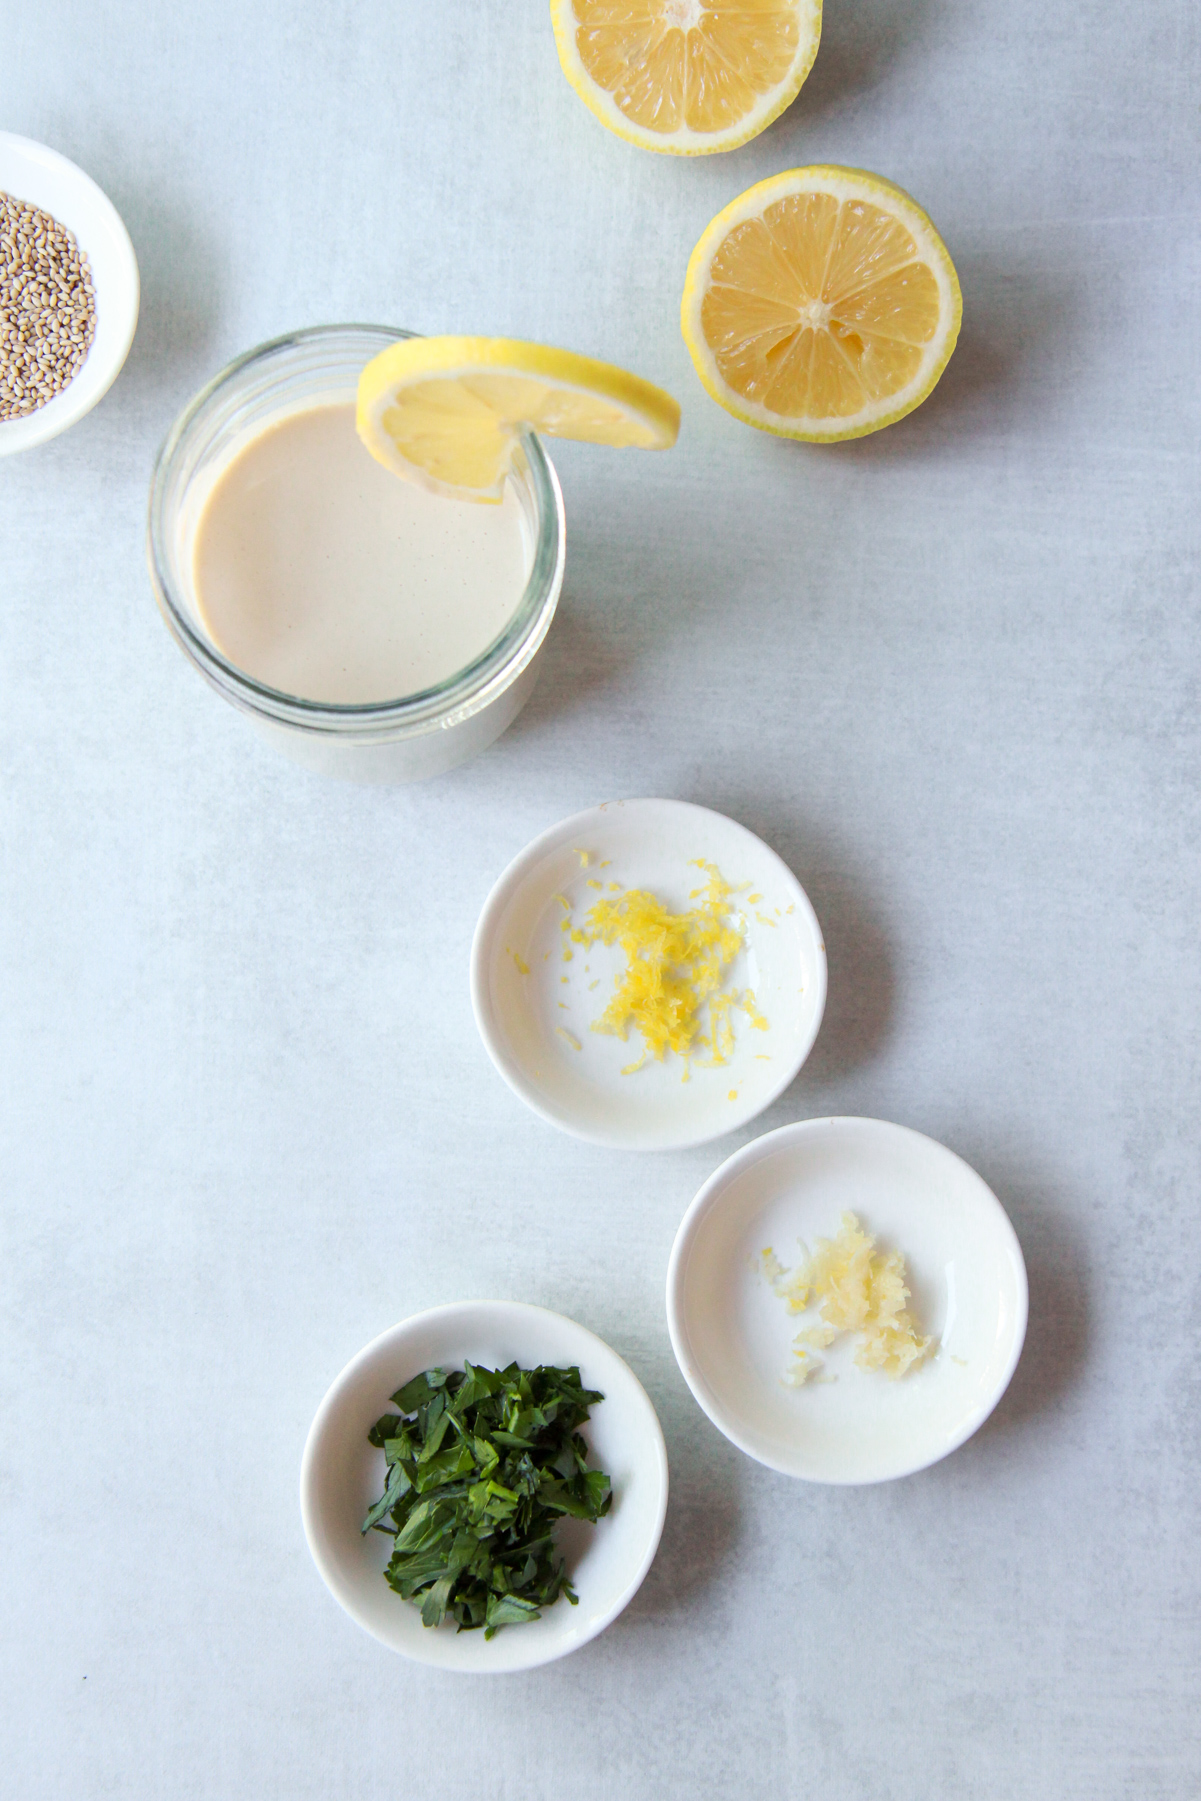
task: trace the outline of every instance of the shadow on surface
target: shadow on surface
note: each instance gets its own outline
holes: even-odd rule
[[[828,990],[825,1014],[814,1048],[796,1079],[774,1105],[784,1105],[796,1086],[836,1081],[867,1064],[884,1048],[892,1025],[895,993],[894,960],[886,929],[866,884],[849,872],[824,837],[783,806],[711,786],[704,792],[687,792],[682,797],[731,815],[768,843],[800,880],[817,914],[827,954]]]
[[[1047,387],[1035,379],[1039,367],[1054,361],[1057,384],[1070,360],[1056,354],[1073,313],[1071,279],[1065,272],[1016,267],[999,253],[958,255],[951,244],[961,282],[964,312],[959,339],[940,381],[928,399],[907,418],[864,438],[820,446],[798,446],[801,452],[876,463],[911,457],[929,447],[944,455],[948,438],[996,437],[1018,423],[1027,394],[1041,419],[1046,419]],[[1025,425],[1036,428],[1040,421],[1031,418]]]
[[[740,1518],[737,1493],[736,1451],[720,1443],[706,1444],[706,1454],[687,1456],[678,1443],[668,1445],[671,1474],[668,1507],[660,1548],[643,1585],[612,1630],[674,1613],[713,1579],[737,1538]]]
[[[1030,1297],[1029,1321],[1023,1353],[1007,1392],[975,1438],[983,1443],[1020,1426],[1057,1405],[1079,1379],[1086,1364],[1091,1336],[1084,1245],[1075,1228],[1048,1201],[1047,1190],[1026,1172],[1008,1168],[994,1155],[975,1155],[969,1145],[961,1151],[995,1191],[1016,1229],[1027,1268]],[[959,1454],[970,1453],[972,1441]]]
[[[221,291],[215,250],[187,211],[158,193],[123,190],[118,185],[112,196],[127,225],[138,261],[141,281],[141,303],[138,328],[121,381],[128,389],[169,393],[172,409],[210,373],[204,354],[215,335],[220,312]]]
[[[695,628],[708,612],[726,607],[745,579],[745,546],[731,534],[715,532],[692,498],[671,487],[658,494],[614,488],[606,494],[594,489],[569,506],[567,569],[562,597],[543,650],[538,687],[507,735],[513,741],[532,734],[554,719],[585,707],[604,693],[607,724],[620,730],[623,679],[631,670],[651,666],[669,642]]]
[[[801,849],[792,857],[784,857],[796,871],[811,900],[822,928],[829,969],[829,987],[824,1020],[812,1052],[796,1081],[809,1083],[838,1080],[870,1062],[886,1044],[894,1009],[893,959],[886,934],[868,896],[846,874],[826,860],[812,866]]]
[[[614,686],[631,660],[631,654],[605,620],[593,596],[564,591],[541,654],[541,670],[534,694],[507,734],[514,741],[537,728],[544,721],[582,705],[593,694]]]
[[[821,38],[814,66],[795,102],[768,131],[766,138],[774,150],[786,153],[789,144],[823,116],[879,87],[898,58],[927,32],[938,7],[930,0],[825,0]]]

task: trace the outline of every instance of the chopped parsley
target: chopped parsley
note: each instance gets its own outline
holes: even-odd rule
[[[555,1552],[553,1529],[564,1515],[594,1523],[608,1512],[612,1497],[609,1477],[587,1463],[587,1446],[579,1431],[602,1394],[582,1388],[578,1367],[491,1370],[466,1363],[463,1372],[434,1368],[410,1380],[390,1398],[399,1412],[382,1415],[368,1434],[370,1442],[384,1451],[387,1467],[385,1490],[363,1520],[362,1533],[374,1529],[394,1536],[394,1552],[383,1574],[401,1597],[420,1605],[424,1626],[438,1626],[449,1614],[463,1631],[482,1627],[488,1640],[503,1626],[531,1621],[563,1594],[573,1606],[578,1599]]]

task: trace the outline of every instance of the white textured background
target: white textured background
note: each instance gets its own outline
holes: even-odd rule
[[[642,153],[605,133],[562,80],[543,0],[201,0],[190,6],[0,3],[0,122],[72,155],[126,217],[144,276],[144,316],[126,371],[102,406],[63,439],[0,465],[0,1377],[5,1797],[463,1798],[1183,1801],[1199,1792],[1198,877],[1198,15],[1190,0],[1046,7],[1041,0],[829,0],[825,42],[798,104],[753,145],[694,163]],[[490,1069],[469,1016],[465,963],[475,915],[496,872],[537,830],[593,800],[653,791],[719,806],[764,835],[801,874],[825,927],[832,966],[828,1020],[808,1068],[762,1126],[833,1110],[893,1117],[948,1141],[997,1188],[1031,1266],[1031,1335],[1010,1395],[977,1440],[925,1475],[865,1492],[808,1489],[744,1461],[695,1409],[670,1357],[661,1290],[671,1236],[696,1186],[735,1142],[651,1161],[581,1147],[529,1117]],[[324,784],[277,760],[187,667],[155,615],[141,556],[151,458],[181,402],[231,355],[284,328],[343,318],[544,338],[630,364],[680,395],[684,431],[669,457],[558,450],[569,516],[569,580],[539,693],[516,728],[478,764],[420,790],[362,791]],[[580,1317],[628,1357],[662,1413],[675,1484],[661,1556],[629,1613],[582,1654],[532,1676],[463,1684],[391,1658],[339,1613],[310,1566],[295,1504],[299,1448],[325,1385],[363,1341],[412,1309],[478,1292],[528,1298]],[[906,185],[934,216],[963,275],[964,336],[937,394],[914,418],[863,443],[815,449],[774,442],[727,419],[699,389],[675,322],[686,255],[709,216],[758,177],[815,159],[867,165]]]

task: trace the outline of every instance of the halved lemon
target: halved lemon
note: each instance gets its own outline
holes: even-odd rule
[[[602,123],[619,135],[649,150],[696,155],[735,148],[762,132],[795,98],[816,57],[821,27],[821,0],[551,0],[552,20],[561,63],[569,82]]]
[[[962,312],[960,285],[952,262],[930,219],[902,189],[868,171],[817,165],[781,174],[751,187],[715,217],[700,238],[688,265],[681,316],[683,334],[702,382],[718,403],[746,423],[786,436],[818,442],[863,436],[899,419],[919,405],[934,388],[955,346]]]
[[[364,368],[358,383],[356,421],[359,437],[377,460],[395,473],[446,495],[481,501],[498,501],[523,430],[620,447],[668,448],[677,440],[680,407],[667,392],[618,367],[554,347],[506,339],[444,336],[406,338],[378,355]]]

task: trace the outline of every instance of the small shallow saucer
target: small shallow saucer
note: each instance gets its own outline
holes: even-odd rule
[[[74,234],[81,253],[88,257],[95,296],[95,335],[84,363],[68,386],[40,409],[19,419],[0,421],[0,456],[46,442],[78,421],[104,396],[122,368],[134,337],[139,309],[139,280],[137,263],[128,232],[112,204],[92,179],[60,153],[26,138],[0,130],[0,190],[45,211]]]
[[[801,1122],[764,1135],[736,1153],[706,1182],[683,1219],[671,1253],[667,1281],[667,1320],[677,1362],[699,1405],[726,1437],[752,1458],[788,1475],[828,1484],[866,1484],[920,1471],[962,1445],[988,1417],[1007,1387],[1022,1351],[1028,1312],[1027,1276],[1018,1239],[1000,1203],[979,1176],[951,1150],[906,1127],[869,1119],[835,1118]],[[798,1389],[785,1384],[794,1335],[811,1320],[792,1315],[762,1273],[761,1252],[769,1246],[786,1268],[799,1261],[798,1238],[812,1249],[818,1237],[834,1237],[845,1211],[906,1259],[914,1313],[922,1330],[938,1341],[933,1354],[899,1380],[856,1368],[847,1336],[822,1353],[823,1370]]]
[[[602,804],[561,822],[533,842],[502,874],[483,908],[471,952],[471,994],[477,1024],[492,1061],[511,1088],[541,1117],[577,1137],[613,1147],[646,1150],[695,1146],[742,1127],[768,1107],[792,1081],[814,1045],[824,1009],[827,973],[821,929],[803,888],[778,855],[746,828],[715,811],[675,800],[637,799]],[[731,965],[726,987],[751,992],[767,1030],[753,1028],[745,1011],[734,1011],[734,1051],[719,1067],[698,1056],[687,1065],[672,1054],[625,1074],[643,1051],[633,1032],[628,1041],[592,1030],[626,961],[618,947],[572,945],[561,927],[568,914],[576,925],[610,884],[651,890],[673,909],[684,910],[705,878],[697,862],[712,863],[738,892],[732,905],[742,921],[744,946]]]
[[[411,1317],[373,1340],[346,1366],[323,1400],[311,1427],[302,1460],[300,1495],[304,1531],[317,1568],[334,1597],[353,1619],[380,1642],[416,1661],[458,1671],[492,1674],[528,1669],[564,1657],[601,1633],[634,1597],[653,1561],[662,1531],[668,1495],[667,1453],[656,1413],[641,1384],[618,1354],[584,1326],[538,1306],[505,1301],[477,1301],[442,1306]],[[393,1592],[383,1577],[393,1541],[379,1532],[360,1533],[360,1521],[381,1492],[386,1460],[366,1439],[396,1389],[428,1367],[462,1367],[464,1359],[494,1368],[509,1364],[579,1366],[584,1386],[604,1393],[583,1430],[593,1464],[609,1474],[614,1496],[610,1512],[594,1526],[568,1520],[555,1534],[579,1598],[575,1607],[562,1597],[533,1622],[504,1628],[489,1642],[479,1630],[460,1632],[450,1623],[426,1629],[417,1608]]]

